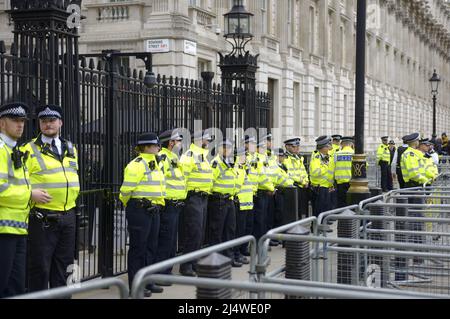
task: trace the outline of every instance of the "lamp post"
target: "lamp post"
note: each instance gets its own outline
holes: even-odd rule
[[[347,200],[348,204],[356,204],[365,199],[370,198],[370,191],[368,185],[366,166],[366,157],[364,147],[364,134],[365,112],[365,68],[366,34],[366,16],[367,4],[366,0],[357,0],[357,18],[356,51],[356,62],[355,105],[355,155],[353,156],[352,171],[352,179],[350,182],[350,188],[347,194]]]
[[[436,124],[436,107],[438,91],[440,81],[441,81],[435,69],[433,74],[429,81],[430,83],[431,88],[431,92],[433,96],[433,131],[432,140],[435,141],[437,137]]]
[[[227,42],[231,44],[232,48],[231,52],[225,55],[219,52],[220,58],[219,68],[221,68],[222,76],[222,86],[225,93],[238,93],[242,97],[236,107],[239,108],[237,113],[239,114],[236,122],[241,128],[244,123],[244,128],[255,127],[256,120],[254,115],[256,114],[256,73],[257,69],[258,55],[253,55],[246,49],[246,45],[253,39],[252,28],[252,21],[254,15],[246,10],[243,4],[243,0],[234,0],[232,10],[224,15],[225,23],[225,32],[224,36]],[[223,121],[224,117],[222,115],[220,123],[217,123],[222,130],[232,126],[227,120]],[[238,91],[232,91],[236,87]]]

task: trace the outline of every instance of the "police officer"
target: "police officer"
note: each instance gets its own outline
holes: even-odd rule
[[[181,157],[180,162],[186,179],[188,192],[181,225],[183,229],[182,248],[183,253],[186,254],[200,249],[204,238],[205,224],[207,215],[208,197],[211,191],[213,180],[212,170],[208,158],[208,145],[214,139],[209,133],[200,131],[194,134],[194,142],[186,153]],[[194,269],[197,266],[192,262],[188,262],[180,265],[180,273],[185,276],[196,276]]]
[[[29,291],[33,292],[50,288],[66,286],[69,266],[74,263],[74,258],[76,226],[76,215],[75,208],[80,189],[78,171],[78,158],[76,149],[71,142],[60,137],[60,131],[63,124],[63,109],[57,105],[48,105],[37,108],[37,114],[41,133],[23,148],[31,154],[26,164],[30,174],[32,188],[43,189],[48,193],[41,203],[36,203],[30,214],[29,245]]]
[[[138,157],[132,160],[126,167],[124,171],[124,180],[120,190],[120,199],[126,207],[126,217],[128,224],[129,241],[128,262],[128,279],[131,290],[133,280],[136,274],[139,270],[156,262],[160,222],[160,214],[165,205],[166,187],[164,175],[159,162],[158,152],[160,151],[160,142],[158,136],[154,133],[147,133],[142,135],[138,138],[136,150]],[[162,288],[154,284],[149,284],[144,293],[147,298],[153,293],[159,293],[164,292]]]
[[[235,170],[234,165],[233,143],[228,140],[224,140],[219,147],[219,154],[211,161],[211,165],[213,173],[213,184],[208,201],[208,237],[210,245],[214,245],[234,239],[236,232],[236,221],[235,204],[234,200],[241,186],[237,170]],[[242,263],[234,259],[234,250],[228,249],[223,253],[232,260],[232,267],[242,267]]]
[[[347,207],[347,201],[346,197],[348,190],[350,186],[350,182],[352,175],[352,161],[354,153],[354,141],[353,137],[342,137],[341,143],[342,149],[338,151],[334,154],[335,169],[334,178],[336,182],[337,187],[336,191],[337,201],[337,208]]]
[[[422,139],[420,140],[419,149],[421,152],[422,157],[421,158],[421,172],[425,174],[426,177],[433,181],[436,179],[439,174],[438,169],[430,155],[427,153],[430,151],[432,143],[431,142],[427,137],[426,139]]]
[[[317,147],[317,151],[314,152],[312,156],[309,169],[311,186],[313,197],[313,212],[314,216],[318,217],[320,213],[324,212],[330,209],[330,202],[331,194],[334,190],[333,187],[334,165],[334,158],[330,158],[329,152],[332,147],[331,144],[331,138],[326,136],[321,136],[316,141]]]
[[[391,172],[393,176],[393,178],[397,178],[399,185],[401,189],[405,188],[405,182],[403,178],[401,167],[401,157],[408,147],[408,145],[403,139],[403,145],[397,148],[394,153],[391,164]]]
[[[394,189],[393,184],[393,178],[392,169],[393,165],[395,168],[396,164],[393,161],[396,150],[396,145],[394,140],[390,140],[388,144],[388,147],[390,155],[389,165],[388,178],[388,190],[390,191]]]
[[[299,217],[303,218],[309,216],[309,202],[311,197],[309,187],[309,179],[304,164],[304,158],[300,154],[300,148],[301,138],[293,138],[285,141],[284,142],[286,150],[285,154],[287,157],[284,163],[287,169],[288,176],[294,181],[294,185],[298,188],[298,199]]]
[[[341,144],[343,136],[339,135],[333,135],[332,138],[332,148],[329,153],[329,156],[335,156],[333,155],[341,149]]]
[[[166,194],[164,211],[161,215],[158,245],[156,256],[156,262],[160,262],[175,257],[177,248],[177,239],[179,218],[184,206],[184,201],[187,195],[186,181],[178,157],[177,152],[181,150],[181,145],[183,138],[176,130],[168,130],[159,136],[162,148],[159,154],[165,176],[166,186]],[[171,267],[162,273],[171,274],[173,268]]]
[[[0,299],[25,293],[26,253],[26,242],[28,230],[28,218],[30,206],[30,198],[32,194],[28,171],[24,164],[26,155],[19,150],[17,142],[23,134],[28,108],[26,104],[19,102],[2,105],[0,109],[0,214]],[[33,195],[33,200],[37,199]]]
[[[378,147],[377,152],[377,163],[380,167],[381,171],[381,187],[383,192],[387,192],[389,190],[388,183],[388,176],[390,173],[389,165],[390,161],[390,154],[388,144],[389,136],[385,136],[381,138],[382,140],[382,144]]]
[[[251,234],[251,230],[248,234],[246,231],[246,226],[247,220],[252,213],[253,207],[254,188],[249,178],[248,173],[250,169],[246,165],[245,148],[242,147],[236,150],[235,155],[235,169],[237,172],[239,181],[237,182],[240,186],[237,196],[238,200],[235,205],[236,215],[236,239]],[[249,261],[243,254],[247,249],[247,245],[243,245],[234,248],[234,260],[239,263],[248,265]]]

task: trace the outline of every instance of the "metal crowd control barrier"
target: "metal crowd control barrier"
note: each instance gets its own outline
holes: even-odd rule
[[[129,296],[129,290],[127,286],[122,279],[114,278],[109,278],[78,284],[73,285],[75,286],[57,288],[28,294],[16,296],[10,299],[59,299],[71,297],[71,296],[76,294],[90,292],[101,289],[113,287],[117,287],[119,291],[119,299],[127,299]]]
[[[252,236],[246,236],[241,238],[240,238],[203,249],[165,261],[142,269],[136,274],[132,284],[131,297],[137,299],[142,299],[144,295],[144,289],[146,285],[152,281],[152,275],[165,269],[171,266],[196,260],[202,257],[231,248],[242,245],[243,244],[250,243],[250,261],[249,282],[256,282],[256,239]],[[176,278],[181,281],[183,278],[171,276],[164,276],[164,282],[172,282]],[[200,278],[196,278],[195,280],[200,280]]]

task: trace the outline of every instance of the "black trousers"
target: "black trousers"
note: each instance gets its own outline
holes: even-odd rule
[[[0,299],[20,295],[25,293],[26,260],[26,254],[27,236],[20,235],[0,234]]]
[[[267,191],[258,191],[257,195],[254,199],[254,214],[253,235],[257,241],[266,233],[267,225],[266,225],[268,205],[270,196]]]
[[[381,187],[383,192],[387,192],[389,189],[389,176],[390,172],[389,170],[389,166],[388,162],[384,161],[380,161],[379,166],[380,164],[381,174]]]
[[[45,290],[51,288],[66,286],[70,270],[70,266],[74,264],[75,235],[76,231],[76,221],[75,210],[73,209],[66,213],[59,215],[57,219],[48,221],[48,223],[44,223],[32,214],[30,214],[28,252],[28,287],[30,292]]]
[[[400,188],[402,189],[406,188],[405,181],[404,181],[402,173],[401,168],[397,167],[396,170],[397,177],[399,184]]]
[[[160,262],[169,259],[176,257],[177,240],[179,217],[183,207],[177,206],[173,203],[169,201],[166,201],[166,205],[160,217],[160,223],[158,243],[157,251],[156,256],[156,262]],[[162,272],[169,275],[172,271],[172,267]]]
[[[282,226],[283,220],[283,216],[285,208],[285,204],[284,199],[283,190],[280,191],[280,190],[275,193],[274,198],[275,209],[274,210],[274,223],[273,228],[276,228]]]
[[[160,213],[150,213],[145,209],[138,207],[135,201],[131,200],[126,207],[126,217],[128,225],[129,240],[128,263],[128,273],[129,287],[132,288],[132,282],[136,274],[139,270],[156,262],[156,256],[158,244],[160,221]]]
[[[236,233],[236,224],[235,203],[230,200],[225,200],[209,199],[208,204],[208,230],[207,228],[209,242],[208,244],[212,246],[217,244],[235,239]],[[228,249],[222,253],[233,260],[234,254],[233,249]]]
[[[254,208],[253,209],[246,212],[245,217],[246,221],[245,222],[245,235],[253,235],[254,221],[255,217],[255,213]],[[248,246],[249,248],[249,244],[243,244],[240,248],[240,252],[243,254],[247,254],[249,251]],[[254,196],[254,200],[255,202],[255,198]]]
[[[268,203],[267,204],[267,213],[266,228],[264,232],[265,233],[270,230],[274,228],[275,216],[275,202],[274,195],[269,195],[267,198]]]
[[[251,210],[247,210],[243,211],[239,210],[239,205],[235,206],[236,224],[236,233],[235,238],[240,238],[249,235],[246,231],[246,225],[248,217],[248,215],[252,212]],[[248,244],[244,244],[242,245],[234,248],[234,255],[235,259],[239,258],[240,257],[242,252],[244,252],[247,248]]]
[[[347,198],[347,193],[350,187],[350,184],[348,183],[344,183],[342,184],[337,184],[336,194],[337,200],[337,208],[342,208],[348,206],[346,196]]]
[[[329,188],[321,187],[315,187],[312,192],[313,194],[313,214],[316,218],[317,217],[323,212],[330,210],[331,192],[330,194]]]
[[[298,218],[301,219],[309,217],[309,203],[312,199],[311,193],[309,188],[298,187],[298,210],[299,208]]]
[[[196,193],[188,195],[182,215],[180,228],[182,228],[182,249],[183,255],[200,249],[204,239],[205,233],[205,228],[208,205],[208,197]],[[180,266],[180,270],[192,268],[194,262],[188,262]]]

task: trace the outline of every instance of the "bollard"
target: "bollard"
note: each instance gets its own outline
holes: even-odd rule
[[[354,285],[358,285],[358,274],[356,257],[356,253],[351,253],[337,252],[337,283],[343,284]],[[338,224],[337,228],[338,234],[338,238],[348,238],[359,239],[359,220],[338,220]],[[356,215],[354,211],[348,210],[340,214],[343,216],[352,216]],[[349,247],[351,246],[345,245],[339,245],[339,247]]]
[[[368,258],[368,266],[377,265],[381,272],[381,282],[379,283],[380,287],[387,287],[389,279],[390,267],[390,261],[389,257],[385,256],[379,256],[370,255]],[[370,215],[377,216],[386,216],[386,207],[370,207]],[[381,220],[372,221],[371,229],[379,229],[383,230],[387,228],[387,223]],[[372,240],[385,241],[387,235],[378,233],[369,233],[368,239]],[[368,267],[364,267],[364,272],[368,271]],[[375,249],[383,249],[378,247],[369,247]],[[382,204],[382,201],[378,201],[377,204]],[[370,269],[375,269],[377,268],[370,267]]]
[[[407,259],[404,257],[395,257],[395,281],[402,281],[407,280]],[[408,209],[404,207],[396,207],[395,213],[397,217],[403,216],[404,217],[408,215]],[[406,223],[401,221],[395,221],[395,230],[407,230]],[[406,236],[403,234],[395,234],[395,242],[406,242]],[[399,204],[405,204],[409,201],[405,198],[397,198],[396,201]]]
[[[231,259],[222,255],[218,253],[214,253],[198,262],[197,267],[197,271],[198,277],[203,278],[211,278],[218,279],[231,280]],[[230,288],[205,288],[197,287],[197,299],[230,299],[232,295]]]
[[[310,281],[310,243],[305,241],[306,242],[292,241],[286,241],[285,246],[285,263],[286,265],[285,278],[289,279],[304,280]],[[307,236],[310,234],[310,230],[304,227],[300,226],[296,226],[286,233],[292,235]],[[288,299],[298,299],[298,296],[292,296],[286,295],[285,298]]]

